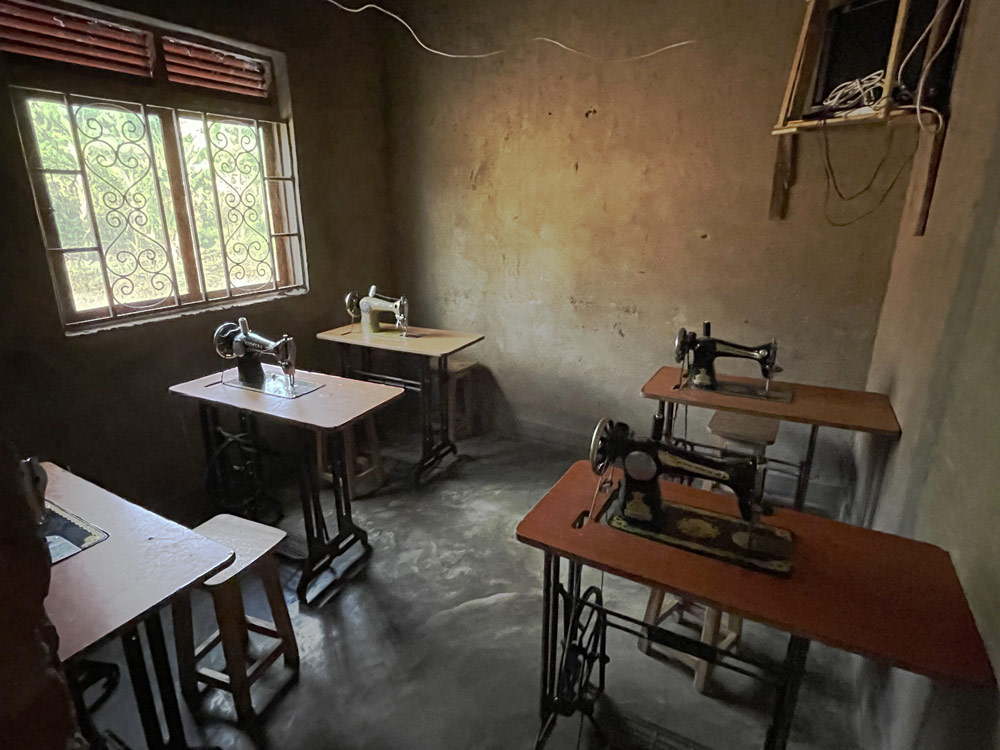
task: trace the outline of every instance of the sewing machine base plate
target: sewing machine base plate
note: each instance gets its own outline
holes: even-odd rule
[[[294,386],[289,388],[286,376],[269,373],[266,377],[262,387],[257,387],[241,382],[236,378],[225,380],[224,384],[230,386],[290,399],[294,399],[320,389],[324,385],[302,380],[296,380]]]
[[[761,524],[754,525],[752,534],[748,531],[748,524],[740,519],[675,503],[663,503],[665,522],[657,529],[648,524],[628,520],[617,507],[610,515],[608,522],[614,528],[751,569],[775,575],[786,576],[792,572],[792,560],[794,549],[794,538],[790,531]]]
[[[774,385],[768,391],[762,386],[731,382],[721,382],[714,388],[699,388],[691,384],[686,379],[681,388],[699,390],[707,390],[728,395],[786,403],[793,402],[794,392]]]

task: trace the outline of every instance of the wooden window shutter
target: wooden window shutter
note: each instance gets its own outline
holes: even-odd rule
[[[80,14],[68,12],[21,0],[0,0],[0,51],[151,78],[153,71],[153,46],[151,33]]]
[[[270,67],[267,61],[253,58],[171,37],[163,36],[162,41],[167,78],[174,82],[261,98],[268,98],[271,79]]]

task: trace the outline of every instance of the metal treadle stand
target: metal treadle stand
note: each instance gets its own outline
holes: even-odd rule
[[[568,560],[566,583],[561,580],[561,556],[547,550],[544,555],[540,712],[541,723],[535,746],[539,750],[547,743],[559,716],[570,716],[579,711],[593,720],[593,706],[605,689],[606,631],[609,627],[710,662],[716,665],[766,682],[776,687],[777,695],[763,750],[785,750],[810,643],[806,638],[791,636],[783,664],[779,668],[767,667],[684,635],[656,626],[652,626],[604,606],[600,590],[593,586],[581,595],[582,563]],[[595,665],[598,670],[596,682],[591,678]],[[560,605],[563,609],[560,628]]]
[[[339,431],[328,432],[324,438],[330,441],[329,459],[331,463],[336,529],[334,537],[327,527],[320,496],[321,479],[318,475],[316,433],[308,430],[298,451],[278,451],[263,447],[260,439],[255,415],[244,410],[239,410],[240,428],[247,441],[260,453],[278,456],[293,463],[297,469],[305,533],[306,552],[304,557],[292,558],[301,564],[302,572],[296,591],[301,602],[309,606],[323,600],[342,586],[371,556],[372,550],[367,533],[354,523],[351,512],[351,500],[345,477],[343,434]],[[200,407],[201,426],[209,469],[208,482],[210,493],[217,497],[223,497],[232,478],[224,465],[214,460],[226,438],[219,425],[219,410],[213,403],[201,402]],[[356,545],[361,545],[360,554],[344,569],[338,572],[333,565],[347,556]],[[311,592],[314,583],[327,571],[333,577],[328,583]],[[261,482],[261,469],[259,459],[247,469]]]
[[[413,484],[419,484],[425,474],[433,470],[449,455],[457,455],[457,448],[449,432],[448,395],[448,355],[437,356],[436,373],[431,361],[431,357],[423,355],[414,355],[419,361],[419,376],[416,380],[374,372],[372,366],[372,351],[366,347],[361,350],[361,368],[352,366],[349,346],[342,344],[340,348],[341,376],[359,379],[380,384],[399,387],[418,393],[420,401],[422,447],[420,459],[412,471]],[[436,410],[434,403],[435,394],[438,402]]]

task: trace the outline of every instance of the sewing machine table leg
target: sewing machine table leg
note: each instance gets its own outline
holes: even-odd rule
[[[164,738],[157,711],[156,702],[145,661],[138,626],[131,626],[123,632],[121,639],[146,743],[150,750],[189,750],[185,736],[167,653],[159,610],[152,613],[141,622],[144,626],[167,732]]]
[[[784,681],[779,688],[770,725],[763,750],[785,750],[790,732],[798,695],[804,674],[806,660],[810,643],[808,639],[796,636],[791,636],[783,665]]]
[[[795,497],[793,507],[794,510],[801,511],[804,506],[808,489],[813,460],[817,441],[818,425],[811,425],[810,434],[805,457],[803,461],[800,465]]]
[[[448,369],[447,356],[440,356],[438,360],[438,372],[433,373],[429,357],[421,357],[420,392],[422,436],[422,454],[419,462],[414,469],[414,483],[419,484],[424,473],[431,471],[448,455],[457,454],[457,447],[452,440],[449,430],[448,403]],[[438,402],[438,426],[434,424],[433,400],[436,391]]]
[[[327,528],[319,495],[318,461],[315,452],[318,442],[312,434],[306,441],[305,459],[300,462],[300,490],[308,553],[302,564],[302,573],[297,588],[297,594],[301,602],[309,606],[321,601],[338,589],[370,558],[372,550],[367,533],[354,524],[351,514],[349,489],[345,481],[344,450],[343,434],[339,432],[332,434],[329,456],[331,466],[337,528],[337,535],[331,539]],[[358,544],[362,545],[362,552],[347,568],[338,573],[333,568],[335,562]],[[328,570],[334,577],[310,597],[311,585]]]
[[[541,676],[539,710],[540,716],[540,726],[535,745],[536,750],[540,750],[545,744],[555,725],[558,715],[554,707],[557,678],[557,655],[559,639],[558,629],[559,613],[559,580],[560,558],[553,553],[545,553],[543,565],[541,663]]]

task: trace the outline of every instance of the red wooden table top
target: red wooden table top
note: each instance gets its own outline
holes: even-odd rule
[[[661,367],[640,390],[644,397],[694,406],[748,414],[795,422],[867,432],[898,435],[901,430],[889,400],[885,394],[787,382],[776,380],[771,383],[772,390],[792,391],[792,402],[786,402],[734,395],[706,389],[677,387],[681,371],[679,367]],[[761,379],[720,376],[719,381],[757,385],[761,383]]]
[[[936,546],[781,508],[766,519],[769,524],[789,529],[795,535],[796,547],[792,575],[782,578],[750,570],[620,531],[602,523],[587,522],[577,530],[572,523],[590,509],[598,479],[585,461],[576,462],[517,526],[517,538],[522,542],[624,578],[663,589],[702,603],[713,605],[778,629],[937,679],[984,686],[996,684],[989,659],[948,553]],[[664,481],[663,494],[668,500],[736,516],[735,498]]]

